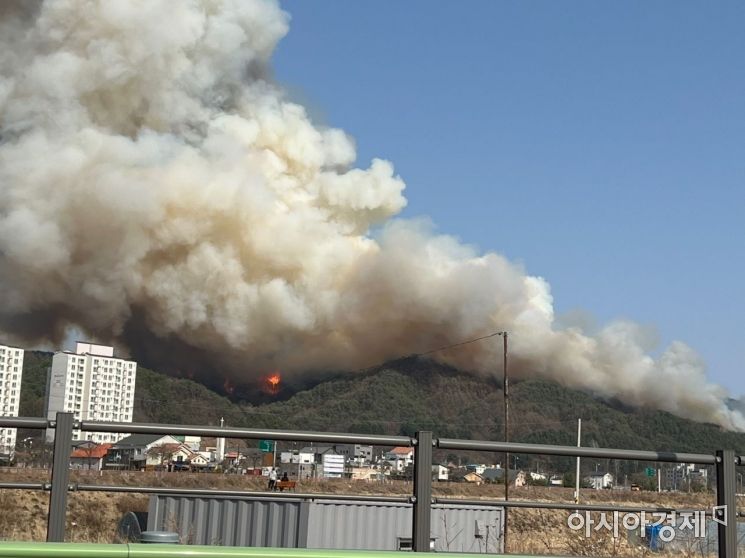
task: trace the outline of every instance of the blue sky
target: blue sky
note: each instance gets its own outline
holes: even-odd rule
[[[528,273],[545,277],[552,286],[557,313],[588,312],[601,324],[615,318],[628,318],[658,329],[661,344],[678,338],[694,347],[708,363],[710,377],[737,394],[745,393],[745,295],[745,187],[745,2],[469,1],[465,2],[288,0],[281,3],[292,16],[291,31],[274,56],[276,76],[319,122],[342,128],[356,139],[361,167],[375,157],[389,158],[407,184],[405,216],[430,216],[441,232],[523,263]]]

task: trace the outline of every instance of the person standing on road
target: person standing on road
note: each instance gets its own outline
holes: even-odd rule
[[[277,477],[277,473],[275,468],[270,469],[269,480],[269,490],[273,491],[274,490],[276,489]]]

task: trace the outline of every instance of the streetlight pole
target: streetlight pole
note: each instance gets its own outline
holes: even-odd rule
[[[501,335],[503,339],[503,389],[504,411],[504,438],[505,442],[509,442],[509,389],[508,366],[508,335],[507,331],[502,331]],[[510,456],[509,452],[506,452],[504,477],[505,483],[505,494],[504,492],[505,503],[509,498],[509,485],[510,481],[509,476],[509,466]],[[504,553],[508,552],[507,546],[508,524],[507,518],[508,512],[507,505],[504,508],[504,522],[503,541]]]

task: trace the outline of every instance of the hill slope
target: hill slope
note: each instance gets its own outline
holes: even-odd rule
[[[260,405],[235,402],[191,380],[172,378],[141,367],[138,371],[134,421],[192,424],[217,424],[223,416],[228,424],[238,426],[344,431],[364,433],[412,434],[419,429],[433,430],[437,436],[503,440],[503,410],[500,383],[494,379],[469,375],[427,360],[403,359],[367,373],[337,377],[295,394],[286,400]],[[723,448],[731,448],[745,454],[745,434],[722,431],[719,427],[686,420],[661,411],[628,408],[541,380],[514,382],[511,393],[512,439],[516,441],[572,445],[576,443],[576,418],[583,418],[583,445],[656,450],[671,450],[708,453]],[[28,352],[24,368],[20,414],[27,416],[42,416],[46,372],[51,360],[50,353]]]

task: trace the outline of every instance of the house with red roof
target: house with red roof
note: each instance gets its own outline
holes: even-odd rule
[[[107,443],[98,444],[89,441],[80,444],[74,448],[70,456],[70,469],[79,469],[102,470],[104,460],[113,444]]]
[[[395,447],[385,454],[385,460],[389,462],[391,465],[392,470],[399,472],[403,472],[407,467],[413,463],[414,453],[414,449],[411,447]]]

